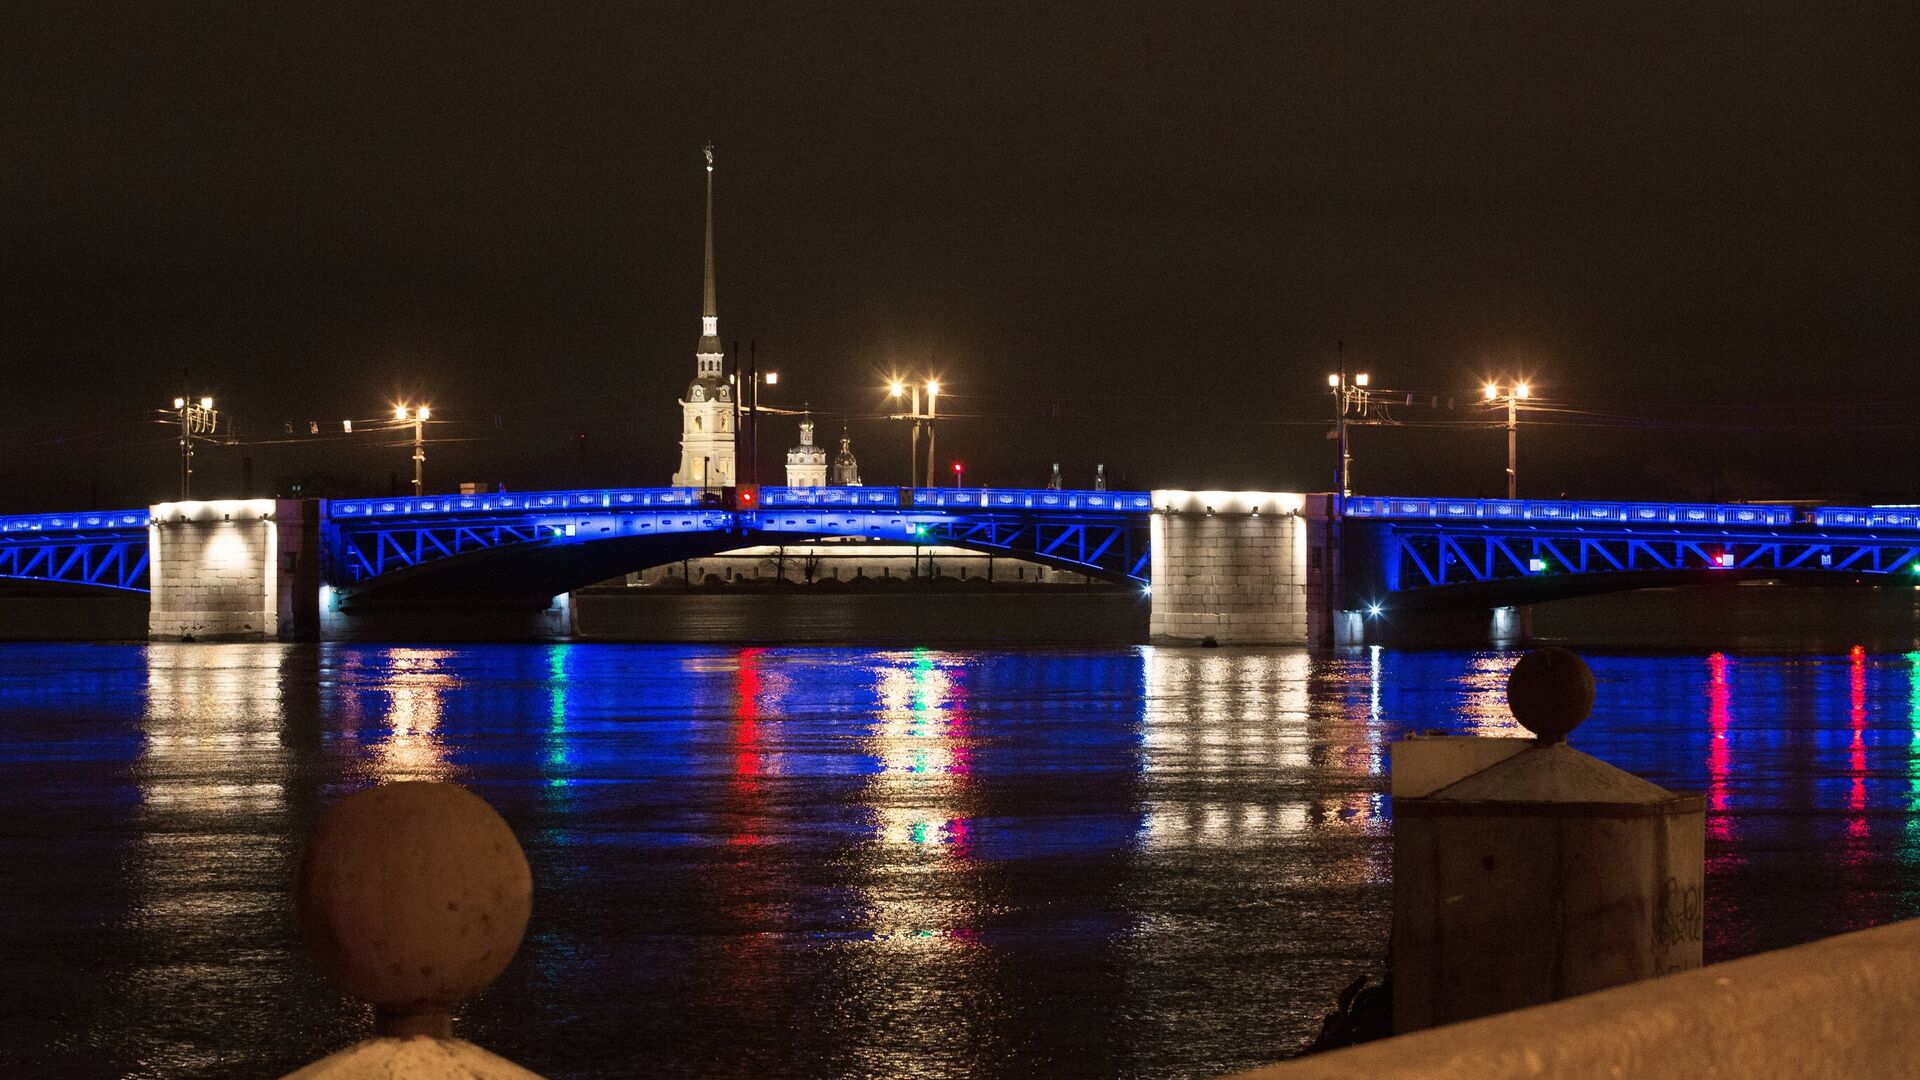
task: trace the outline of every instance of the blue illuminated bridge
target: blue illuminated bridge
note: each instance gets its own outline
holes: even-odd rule
[[[1149,583],[1153,518],[1170,510],[1148,492],[855,488],[745,490],[728,502],[696,489],[653,488],[320,501],[315,518],[320,582],[349,606],[417,602],[459,596],[550,597],[635,570],[750,545],[828,538],[945,545],[1007,555],[1120,582]],[[1717,578],[1801,578],[1862,583],[1920,582],[1920,508],[1351,497],[1339,519],[1342,605],[1505,604]],[[0,578],[120,590],[150,589],[150,525],[171,507],[227,504],[166,504],[151,510],[0,517]]]

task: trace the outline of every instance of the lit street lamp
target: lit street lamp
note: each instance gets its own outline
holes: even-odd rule
[[[425,456],[424,452],[423,425],[431,416],[430,408],[425,404],[414,407],[402,405],[394,407],[393,419],[399,423],[411,423],[413,431],[413,451],[414,475],[412,484],[414,497],[423,495],[423,471]]]
[[[927,405],[925,413],[921,413],[920,400],[921,385],[896,378],[889,382],[889,396],[897,400],[904,396],[909,396],[909,412],[895,415],[890,419],[913,419],[908,486],[914,486],[920,472],[918,447],[922,424],[926,427],[928,442],[924,487],[933,487],[935,467],[935,421],[937,417],[937,398],[940,391],[940,382],[932,377],[926,380]]]
[[[217,429],[218,415],[214,410],[212,396],[202,396],[196,402],[183,396],[173,399],[173,409],[177,415],[180,428],[179,447],[181,456],[180,501],[188,501],[191,497],[192,462],[194,457],[193,442],[196,437],[212,436]]]
[[[1350,375],[1344,370],[1327,375],[1327,383],[1333,393],[1335,404],[1335,435],[1338,445],[1337,487],[1342,501],[1351,494],[1350,476],[1351,458],[1349,437],[1346,416],[1352,407],[1364,410],[1370,378],[1368,373],[1355,373]]]
[[[1483,385],[1483,398],[1490,403],[1505,399],[1507,416],[1506,423],[1508,449],[1507,480],[1507,499],[1517,499],[1517,401],[1530,398],[1530,384],[1523,380],[1519,380],[1504,388],[1491,380]]]

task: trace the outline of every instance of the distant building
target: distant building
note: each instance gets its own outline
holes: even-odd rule
[[[672,482],[675,487],[716,488],[735,484],[735,445],[733,388],[725,376],[723,351],[718,337],[713,228],[713,152],[710,144],[706,149],[707,166],[704,297],[700,337],[696,353],[696,375],[680,403],[683,412],[682,457]]]
[[[856,459],[850,448],[850,438],[843,432],[838,453],[834,458],[830,472],[830,483],[834,486],[863,486]]]
[[[793,488],[812,488],[825,486],[828,468],[826,450],[813,443],[814,425],[810,419],[804,419],[799,424],[800,444],[788,450],[786,457],[786,485]]]

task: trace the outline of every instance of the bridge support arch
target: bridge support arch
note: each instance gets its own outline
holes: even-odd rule
[[[1330,644],[1334,632],[1339,558],[1332,539],[1329,496],[1265,492],[1156,490],[1153,494],[1150,641],[1165,644],[1192,644],[1210,640],[1221,645]]]

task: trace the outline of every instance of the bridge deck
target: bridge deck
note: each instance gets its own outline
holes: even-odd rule
[[[737,488],[729,505],[718,491],[684,488],[629,488],[335,500],[326,503],[325,522],[335,546],[331,581],[352,586],[441,559],[495,550],[673,533],[702,536],[707,546],[807,537],[841,537],[973,547],[1117,578],[1145,580],[1152,495],[1147,492],[966,488]],[[1348,581],[1354,588],[1390,593],[1575,575],[1615,575],[1622,581],[1666,572],[1737,571],[1746,576],[1816,572],[1858,576],[1920,573],[1920,506],[1877,507],[1376,497],[1346,499]],[[148,509],[0,516],[0,577],[139,589],[146,588]]]

